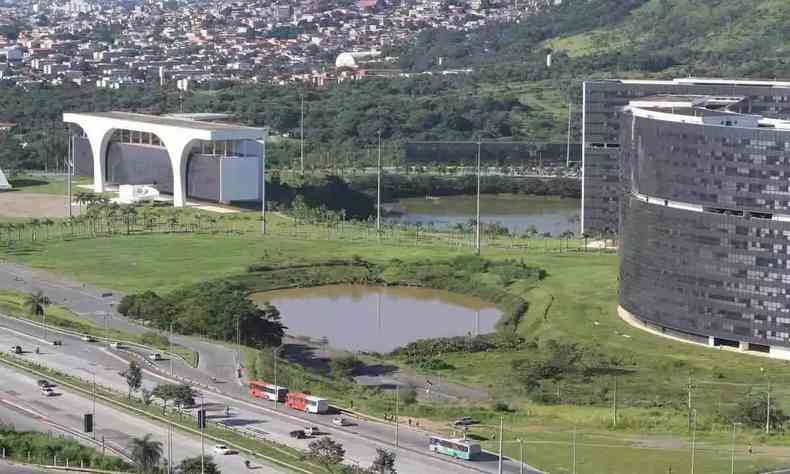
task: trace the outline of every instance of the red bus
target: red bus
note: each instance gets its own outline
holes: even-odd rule
[[[330,407],[327,399],[321,398],[298,392],[287,393],[286,405],[290,408],[310,413],[326,413]]]
[[[288,388],[279,386],[260,381],[249,381],[249,393],[256,398],[261,398],[273,401],[284,402],[288,393]]]

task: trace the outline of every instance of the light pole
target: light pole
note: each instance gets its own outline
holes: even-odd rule
[[[303,178],[304,174],[304,95],[300,94],[301,105],[300,108],[301,109],[300,116],[300,172]]]
[[[274,377],[275,392],[274,399],[274,406],[276,410],[279,397],[280,390],[277,381],[277,364],[278,354],[283,346],[281,343],[281,345],[273,349],[273,353]]]
[[[204,431],[206,422],[205,400],[203,391],[201,391],[201,409],[203,412],[203,420],[200,425],[201,431],[201,474],[205,474],[205,464],[204,460],[205,456],[204,435]]]
[[[520,459],[519,474],[524,474],[524,449],[523,440],[524,439],[520,438],[516,441],[518,441],[520,448]]]
[[[378,149],[377,172],[377,217],[376,222],[377,240],[381,241],[381,175],[382,171],[381,152],[381,138],[382,132],[380,128],[378,131]]]
[[[395,402],[395,445],[397,449],[399,446],[399,420],[398,416],[399,406],[399,384],[396,383],[396,387],[395,394],[396,395]]]
[[[733,423],[732,431],[731,446],[731,474],[735,474],[734,462],[735,464],[735,449],[736,429],[737,425],[738,425],[742,424],[735,422],[737,423]]]
[[[481,250],[480,245],[481,234],[480,211],[480,203],[481,181],[481,141],[478,139],[477,146],[478,144],[477,155],[477,185],[476,208],[476,227],[475,244],[476,254],[479,255]]]
[[[498,469],[498,474],[503,474],[503,433],[504,435],[503,426],[503,417],[500,417],[499,443]]]
[[[767,396],[766,415],[766,423],[765,428],[766,434],[770,434],[770,419],[771,397],[771,383],[770,378],[767,377],[767,372],[765,369],[761,367],[760,370],[763,376],[767,378],[768,382]]]
[[[266,164],[266,138],[268,138],[268,134],[264,139],[258,141],[261,145],[261,181],[262,191],[261,196],[262,200],[261,207],[261,233],[266,235]]]
[[[72,169],[74,165],[73,159],[74,153],[74,136],[70,133],[68,133],[68,154],[66,166],[67,176],[67,217],[72,218]]]
[[[173,376],[174,372],[174,368],[173,343],[173,324],[171,321],[170,325],[169,330],[170,328],[169,348],[170,356],[169,354],[170,364],[170,375]]]
[[[691,474],[694,474],[695,460],[695,447],[696,435],[697,415],[697,411],[695,408],[692,413],[693,418],[692,421],[692,433],[691,456]]]
[[[96,389],[95,372],[95,368],[92,372],[92,419],[93,423],[92,430],[92,437],[95,441],[96,435],[95,437],[96,427],[96,417],[95,413],[96,401]]]

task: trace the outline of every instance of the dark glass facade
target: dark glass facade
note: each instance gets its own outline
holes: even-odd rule
[[[621,191],[620,305],[642,321],[685,334],[691,338],[711,336],[732,343],[745,343],[768,348],[790,347],[790,176],[790,130],[763,128],[738,128],[676,122],[637,116],[625,111],[621,118]]]
[[[721,83],[695,83],[691,80],[678,81],[655,81],[633,82],[614,80],[584,82],[584,103],[583,166],[584,170],[582,224],[583,231],[589,233],[605,232],[619,234],[621,230],[619,217],[622,213],[620,207],[622,171],[620,165],[620,146],[622,110],[633,99],[659,94],[732,96],[745,97],[745,104],[736,111],[778,118],[790,118],[790,88],[782,84],[766,83],[762,85],[736,85]]]

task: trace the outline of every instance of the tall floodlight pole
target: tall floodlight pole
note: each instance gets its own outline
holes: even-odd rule
[[[95,412],[96,406],[96,389],[95,372],[95,368],[92,372],[92,420],[93,424],[92,429],[92,437],[95,441],[96,437],[95,435],[96,429],[96,410]]]
[[[395,402],[395,446],[397,449],[399,446],[399,420],[398,416],[399,406],[399,384],[396,384],[396,389],[395,393],[396,397]]]
[[[201,431],[201,474],[205,474],[205,460],[204,462],[205,455],[204,432],[206,420],[205,401],[204,394],[201,390],[201,410],[203,410],[203,420],[200,425]]]
[[[481,176],[481,143],[478,139],[477,146],[478,144],[477,155],[477,185],[476,208],[476,224],[475,247],[477,255],[479,255],[481,250],[481,246],[480,242],[481,234],[480,209]]]
[[[378,133],[378,149],[377,172],[377,211],[376,226],[377,238],[380,242],[381,238],[381,179],[382,169],[381,140],[381,136],[382,132],[379,128]]]
[[[261,144],[261,184],[262,188],[261,196],[262,200],[261,209],[261,233],[266,235],[266,164],[266,136],[258,142]]]
[[[503,428],[503,417],[500,417],[500,421],[499,444],[498,468],[498,474],[503,474],[503,433],[504,435]]]
[[[735,474],[734,464],[735,460],[735,450],[736,430],[736,426],[740,424],[741,423],[733,423],[732,431],[731,446],[731,474]]]
[[[697,411],[698,410],[694,409],[692,415],[693,415],[692,430],[691,456],[691,471],[690,469],[691,474],[694,474],[695,462],[696,427],[697,423]]]
[[[301,103],[300,110],[300,172],[303,177],[304,175],[304,95],[300,94]]]
[[[170,330],[169,349],[170,353],[169,357],[170,361],[170,375],[173,376],[174,374],[174,368],[173,363],[174,365],[173,358],[174,360],[173,351],[173,324],[171,321],[170,326]]]
[[[69,133],[68,136],[68,153],[66,165],[67,179],[67,217],[72,218],[72,182],[71,184],[73,162],[74,148],[74,139],[73,135]]]
[[[571,130],[572,107],[572,103],[569,103],[568,122],[567,136],[566,155],[566,167],[570,167],[570,152]]]

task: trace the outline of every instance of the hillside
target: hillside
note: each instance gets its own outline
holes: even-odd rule
[[[430,68],[432,59],[441,56],[453,67],[498,64],[498,69],[487,74],[506,80],[511,77],[538,79],[561,76],[583,76],[597,73],[683,75],[721,75],[763,77],[790,76],[790,37],[785,34],[790,26],[790,2],[782,0],[567,0],[560,5],[552,7],[521,22],[485,28],[469,34],[437,30],[423,33],[404,50],[402,57],[402,66],[417,70]],[[554,51],[554,66],[548,71],[545,66],[545,53]]]

